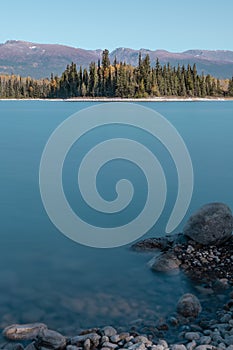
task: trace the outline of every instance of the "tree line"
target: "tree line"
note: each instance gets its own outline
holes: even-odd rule
[[[196,65],[179,66],[173,67],[169,64],[161,65],[158,58],[154,67],[151,66],[149,54],[142,58],[141,52],[139,55],[137,68],[124,62],[118,62],[116,57],[111,65],[108,50],[104,50],[102,54],[102,60],[97,63],[92,62],[88,68],[77,67],[75,63],[68,65],[60,77],[56,75],[51,74],[50,79],[35,80],[29,77],[25,78],[13,75],[9,76],[4,75],[0,76],[0,98],[63,98],[86,97],[108,97],[131,98],[141,98],[167,96],[192,97],[210,97],[233,96],[233,77],[224,84],[219,80],[209,75],[199,74],[198,75]]]

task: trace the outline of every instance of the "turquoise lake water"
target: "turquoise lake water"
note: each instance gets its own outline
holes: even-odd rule
[[[0,101],[1,206],[0,279],[0,327],[17,322],[30,322],[41,321],[68,334],[80,328],[98,326],[107,324],[118,325],[125,325],[139,318],[151,320],[166,316],[173,311],[177,300],[182,294],[193,290],[193,285],[182,275],[171,276],[157,275],[151,272],[146,265],[152,255],[132,252],[128,246],[111,249],[97,249],[80,245],[70,240],[58,231],[48,217],[42,203],[39,188],[39,164],[44,147],[49,137],[58,125],[72,114],[81,109],[92,106],[91,102],[76,103],[43,101]],[[187,218],[202,205],[209,202],[217,201],[227,203],[233,210],[233,195],[232,191],[233,173],[232,153],[233,149],[233,101],[217,102],[175,102],[139,103],[159,112],[173,124],[184,140],[191,156],[194,173],[194,192],[188,212],[175,232],[180,232]],[[113,217],[93,215],[88,207],[79,208],[79,194],[76,187],[77,164],[88,149],[88,145],[116,136],[134,138],[155,152],[162,165],[167,178],[168,194],[164,211],[156,224],[144,237],[164,235],[166,225],[175,201],[177,190],[177,179],[175,167],[168,153],[160,143],[145,133],[139,134],[130,129],[120,127],[100,129],[96,134],[89,133],[81,145],[75,144],[70,151],[64,165],[64,191],[74,211],[87,220],[89,215],[92,223],[96,225],[101,223],[106,227],[123,224],[139,212],[146,197],[144,192],[145,179],[142,173],[126,162],[109,164],[98,179],[100,191],[108,198],[116,173],[119,168],[133,181],[135,188],[140,187],[140,191],[135,191],[135,197],[128,216]]]

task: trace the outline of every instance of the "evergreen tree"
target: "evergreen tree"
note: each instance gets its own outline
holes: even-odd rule
[[[228,94],[229,96],[233,96],[233,76],[232,79],[229,80],[228,89]]]
[[[105,49],[102,54],[102,65],[103,69],[105,69],[109,67],[110,66],[109,51],[106,49]]]

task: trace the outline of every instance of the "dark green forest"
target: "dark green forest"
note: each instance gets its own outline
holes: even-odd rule
[[[162,66],[158,60],[153,68],[151,65],[149,54],[143,58],[139,53],[138,66],[134,67],[124,62],[118,62],[116,57],[112,64],[110,63],[108,50],[104,50],[102,56],[102,60],[97,63],[91,63],[88,69],[80,67],[77,68],[76,64],[72,63],[68,65],[60,77],[52,74],[50,79],[44,79],[36,80],[29,77],[25,78],[15,75],[0,75],[0,98],[15,98],[19,99],[28,98],[52,98],[99,97],[138,98],[161,97],[224,97],[233,96],[233,78],[222,81],[211,76],[197,73],[197,69],[195,64],[193,65],[172,67],[169,63]]]

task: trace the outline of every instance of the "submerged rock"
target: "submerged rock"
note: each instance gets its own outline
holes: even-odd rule
[[[152,258],[152,260],[148,263],[152,270],[159,272],[177,272],[179,271],[179,267],[181,263],[177,256],[170,251],[167,252],[162,254],[156,257]]]
[[[190,293],[186,293],[188,294],[184,294],[179,300],[177,304],[177,313],[185,317],[192,317],[196,318],[198,316],[202,309],[201,305],[197,297],[194,295]]]
[[[14,324],[10,326],[5,328],[3,331],[3,335],[7,338],[11,340],[28,340],[33,339],[38,336],[39,332],[44,329],[48,329],[46,325],[42,323],[32,323],[30,324],[21,324],[23,325],[18,324]]]
[[[213,244],[219,244],[225,241],[230,238],[232,233],[233,227],[233,220],[232,213],[229,207],[222,203],[209,203],[200,208],[197,212],[190,217],[183,230],[184,234],[193,240],[199,243],[204,245]]]

